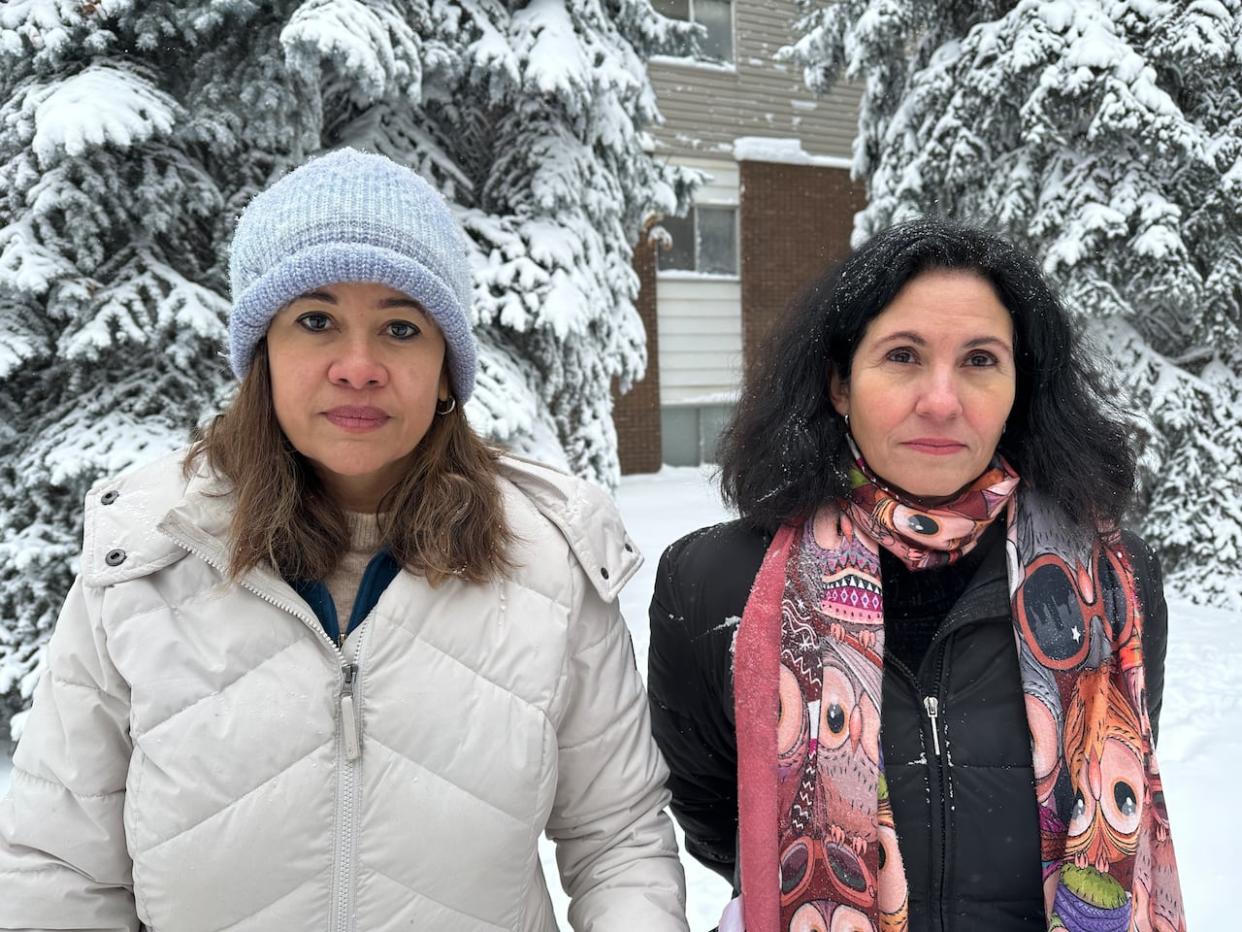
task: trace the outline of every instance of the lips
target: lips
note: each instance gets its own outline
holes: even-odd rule
[[[944,438],[917,438],[913,440],[904,442],[903,445],[916,451],[931,455],[941,456],[954,454],[966,449],[966,445],[960,442]]]
[[[353,432],[363,432],[376,429],[383,426],[390,418],[386,411],[372,406],[340,406],[324,412],[325,418],[334,425],[345,430]]]

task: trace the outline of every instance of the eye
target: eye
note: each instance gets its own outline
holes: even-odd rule
[[[989,367],[997,365],[998,360],[996,356],[988,352],[980,351],[970,353],[966,360],[967,367]]]
[[[916,362],[916,356],[911,348],[902,347],[891,350],[886,354],[885,360],[901,364],[906,364]]]
[[[849,739],[849,716],[856,703],[855,691],[850,681],[841,669],[825,666],[823,673],[821,700],[821,713],[819,739],[820,746],[833,750],[841,747]]]
[[[309,312],[299,316],[296,321],[298,325],[311,332],[322,332],[328,329],[331,322],[328,315],[320,312]]]
[[[1101,803],[1105,819],[1117,832],[1127,835],[1136,831],[1141,819],[1143,804],[1143,770],[1139,755],[1125,742],[1116,738],[1105,740],[1101,762],[1101,769],[1104,780],[1104,798]]]
[[[844,711],[839,704],[833,703],[827,707],[826,718],[826,722],[830,732],[834,735],[839,735],[844,728],[846,721]]]
[[[866,915],[853,907],[840,904],[833,913],[829,932],[867,932],[874,929],[874,925]]]
[[[891,915],[900,912],[909,893],[900,854],[897,837],[893,827],[880,823],[878,830],[878,902],[881,912]]]
[[[1133,788],[1124,781],[1118,781],[1114,787],[1114,802],[1119,812],[1126,817],[1132,817],[1137,810],[1136,794]]]
[[[408,340],[420,334],[421,330],[414,324],[408,321],[396,320],[389,322],[386,326],[386,330],[389,335],[399,340]]]
[[[808,713],[799,682],[791,669],[782,664],[780,668],[779,688],[778,753],[783,759],[805,745],[805,736],[809,730]]]
[[[1071,840],[1085,837],[1089,840],[1099,814],[1095,797],[1089,792],[1088,783],[1087,765],[1084,761],[1080,777],[1076,784],[1066,836]]]
[[[789,927],[790,932],[829,932],[829,926],[822,913],[813,901],[800,906],[791,919]]]

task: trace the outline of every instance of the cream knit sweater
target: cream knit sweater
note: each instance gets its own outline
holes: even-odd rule
[[[350,533],[350,547],[333,571],[324,581],[330,593],[336,609],[338,624],[344,638],[361,581],[367,566],[380,547],[379,516],[375,514],[351,512],[346,511],[346,517]]]

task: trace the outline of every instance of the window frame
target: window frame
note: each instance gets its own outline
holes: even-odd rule
[[[652,56],[650,60],[663,63],[679,64],[730,70],[736,70],[737,55],[736,0],[725,0],[729,8],[729,35],[730,57],[726,59],[704,57],[700,54],[689,56],[670,56],[660,55]],[[682,20],[678,17],[662,13],[657,8],[656,12],[668,18],[698,24],[695,12],[697,0],[687,0],[688,10],[688,19]]]
[[[656,264],[657,277],[674,278],[679,277],[725,281],[739,281],[741,276],[740,261],[740,206],[736,203],[720,201],[703,201],[690,204],[690,216],[693,220],[692,229],[693,245],[692,252],[694,269],[665,269],[660,267],[660,258],[663,253],[663,248],[657,249]],[[733,243],[733,260],[734,270],[730,272],[711,272],[701,271],[699,220],[698,212],[700,208],[724,210],[732,211]]]

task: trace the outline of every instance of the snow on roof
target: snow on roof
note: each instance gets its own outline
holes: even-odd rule
[[[733,155],[737,161],[753,161],[850,169],[853,159],[835,156],[817,156],[807,153],[802,147],[801,141],[796,138],[784,138],[748,136],[736,138],[733,144]]]

